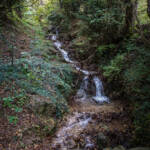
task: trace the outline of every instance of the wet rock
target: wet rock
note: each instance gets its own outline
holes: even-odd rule
[[[94,145],[89,143],[88,145],[87,143],[84,150],[94,150],[95,145],[94,147]]]
[[[113,148],[113,150],[127,150],[121,145],[118,146]]]
[[[30,99],[31,99],[30,102],[27,106],[29,108],[33,110],[35,114],[36,113],[43,115],[50,115],[56,111],[54,110],[56,110],[54,105],[51,101],[50,99],[40,96],[36,95],[32,95]]]
[[[54,120],[51,118],[40,118],[40,122],[41,120],[40,124],[41,130],[40,129],[41,133],[41,134],[48,135],[46,134],[51,134],[49,133],[53,130],[51,129],[54,129],[56,125]]]
[[[105,145],[106,147],[107,142],[107,138],[101,131],[99,134],[98,132],[97,141],[98,145],[101,150]]]
[[[103,141],[105,142],[107,138],[101,131],[99,134],[98,132],[98,140]]]
[[[71,139],[67,142],[68,146],[69,149],[75,148],[76,144],[74,140],[72,139]]]
[[[112,148],[110,147],[106,147],[108,148],[104,148],[103,150],[112,150]]]
[[[90,137],[86,137],[86,141],[85,150],[89,149],[87,150],[93,150],[95,146],[93,142],[91,141]]]
[[[138,147],[129,149],[127,150],[150,150],[150,147]]]

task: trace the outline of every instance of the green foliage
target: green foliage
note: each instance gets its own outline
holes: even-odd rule
[[[23,4],[25,0],[1,0],[0,3],[0,18],[1,22],[0,20],[1,23],[4,23],[2,22],[1,21],[4,21],[4,18],[6,22],[9,17],[10,20],[13,15],[13,11],[15,11],[21,18],[22,12]]]
[[[12,102],[15,100],[11,97],[7,97],[3,98],[3,103],[4,101],[3,105],[4,107],[8,107],[11,108],[12,106]]]
[[[57,28],[58,28],[59,25],[59,27],[61,32],[64,32],[68,30],[69,28],[69,18],[63,14],[63,12],[59,10],[54,10],[56,11],[52,11],[48,17],[49,22],[50,20],[51,25]]]
[[[22,110],[21,106],[22,108],[24,104],[27,103],[28,97],[25,93],[24,91],[17,92],[17,90],[14,94],[14,96],[10,96],[2,98],[3,107],[7,107],[10,108],[10,109],[15,111],[16,112],[21,112]]]
[[[118,54],[115,58],[111,60],[109,65],[103,67],[104,73],[103,71],[103,75],[107,78],[108,78],[109,83],[110,82],[114,80],[119,80],[121,75],[121,71],[122,72],[124,68],[125,58],[125,54]]]
[[[150,60],[149,45],[145,42],[149,36],[149,30],[145,26],[141,27],[140,31],[133,25],[133,33],[129,32],[125,33],[127,22],[132,22],[128,15],[130,4],[120,0],[88,0],[84,1],[76,0],[65,0],[61,1],[53,0],[57,3],[59,2],[62,9],[58,9],[58,6],[51,1],[44,2],[46,5],[40,4],[42,2],[36,1],[33,6],[32,0],[27,2],[14,0],[2,0],[0,3],[0,19],[4,22],[5,18],[10,19],[14,22],[19,21],[26,27],[32,29],[36,28],[34,33],[36,38],[31,41],[31,52],[23,52],[21,58],[19,59],[14,58],[14,66],[11,66],[11,62],[3,62],[3,59],[0,60],[0,81],[2,85],[6,85],[5,90],[13,94],[1,98],[2,107],[9,109],[14,113],[17,114],[23,110],[23,106],[28,102],[28,94],[33,94],[42,96],[48,98],[55,105],[56,111],[56,117],[60,117],[68,110],[66,99],[72,90],[71,89],[73,77],[73,73],[69,65],[58,62],[59,58],[55,56],[56,52],[52,45],[49,41],[44,40],[45,33],[41,29],[45,26],[47,29],[47,24],[50,20],[52,26],[60,29],[61,33],[67,33],[74,38],[73,42],[73,46],[78,49],[78,54],[81,59],[84,59],[88,57],[92,54],[93,60],[102,71],[107,83],[111,89],[111,93],[115,92],[116,95],[121,97],[125,95],[130,100],[137,104],[134,114],[134,121],[135,133],[134,142],[137,144],[146,145],[150,139],[149,127],[150,121],[150,112],[149,114],[150,105],[148,101],[150,97],[149,88],[150,90],[150,72],[149,68],[150,64]],[[139,19],[142,24],[150,22],[146,12],[146,1],[140,0],[138,7],[138,15]],[[1,40],[8,45],[9,49],[11,52],[15,51],[14,42],[8,43],[7,39],[1,34],[0,35]],[[19,119],[15,116],[8,116],[9,122],[16,124]],[[128,34],[128,39],[126,39],[122,33]],[[47,132],[49,129],[45,126],[44,130]],[[28,4],[32,7],[22,7]],[[95,52],[95,57],[93,56],[93,52]],[[14,87],[10,87],[11,83]],[[23,20],[19,18],[24,17]]]
[[[150,22],[150,18],[148,17],[147,10],[147,0],[139,0],[138,3],[138,16],[141,24],[146,24]]]
[[[63,0],[62,3],[62,5],[64,9],[67,16],[73,17],[73,13],[77,12],[79,10],[80,6],[80,1],[78,0]]]
[[[82,5],[84,9],[82,12],[81,10],[77,16],[77,18],[78,18],[84,21],[84,23],[88,25],[89,29],[91,30],[90,33],[87,33],[88,35],[91,34],[90,36],[93,37],[91,36],[97,35],[94,37],[99,39],[99,41],[105,41],[110,42],[115,39],[117,39],[120,35],[124,27],[125,15],[125,7],[124,3],[118,0],[113,1],[111,4],[108,2],[101,0],[95,0],[93,1],[89,0],[85,2],[84,1]],[[115,36],[112,37],[111,34],[114,33],[115,31]],[[94,34],[97,33],[99,34]]]
[[[54,10],[52,13],[51,11],[50,17],[49,15],[48,19],[51,20],[53,25],[57,25],[58,23],[59,21],[59,23],[64,19],[64,15],[61,13],[56,13]]]
[[[49,19],[57,23],[60,27],[64,26],[64,24],[69,24],[68,20],[68,18],[70,22],[73,18],[80,20],[80,24],[78,24],[78,28],[80,29],[80,34],[89,36],[93,38],[97,38],[97,40],[101,41],[110,42],[118,38],[122,32],[124,28],[125,20],[125,13],[126,7],[122,1],[118,0],[116,0],[110,3],[102,0],[98,0],[90,1],[92,0],[84,1],[64,0],[63,2],[63,6],[64,10],[54,11],[49,17]],[[114,34],[115,32],[115,36],[111,36],[113,32]],[[67,16],[71,16],[71,18],[69,17]],[[63,24],[62,22],[63,19]]]
[[[30,94],[34,94],[42,96],[48,98],[53,104],[56,108],[56,115],[57,117],[61,117],[63,113],[67,111],[67,104],[66,99],[69,95],[72,90],[71,91],[72,81],[72,71],[69,65],[59,62],[58,63],[59,58],[53,55],[57,52],[54,53],[54,49],[51,42],[49,41],[44,40],[42,35],[38,36],[33,40],[31,42],[31,46],[32,52],[28,53],[29,52],[22,52],[21,55],[22,55],[20,59],[15,59],[14,64],[12,67],[10,63],[3,63],[3,61],[0,65],[0,82],[3,84],[8,84],[8,87],[5,87],[11,92],[12,90],[14,94],[8,97],[5,97],[2,99],[3,103],[3,107],[7,107],[11,109],[13,111],[17,113],[22,111],[23,106],[27,103],[27,99],[26,95]],[[13,83],[14,87],[13,90],[9,85]],[[22,92],[16,92],[18,88],[22,90]]]
[[[102,52],[107,52],[107,55],[109,55],[111,59],[107,61],[105,56],[104,59],[107,63],[108,64],[102,62],[101,66],[103,69],[103,75],[107,78],[107,82],[111,90],[113,89],[113,94],[115,91],[115,96],[119,96],[121,97],[125,95],[128,100],[131,100],[133,104],[136,104],[136,109],[135,107],[133,115],[134,117],[134,125],[135,129],[134,132],[133,145],[139,145],[139,146],[143,145],[148,146],[148,143],[150,135],[149,125],[150,123],[150,113],[149,111],[150,105],[149,101],[150,95],[149,91],[150,87],[150,80],[149,76],[150,72],[149,70],[150,58],[149,47],[145,45],[141,42],[141,43],[137,42],[139,41],[139,36],[132,36],[128,39],[121,42],[118,50],[113,54],[117,55],[113,58],[110,49],[108,51],[105,46],[101,46],[99,49],[103,57],[104,56]]]
[[[150,64],[150,58],[149,45],[148,41],[150,40],[149,31],[149,19],[147,13],[147,5],[146,0],[138,1],[139,3],[137,10],[137,16],[139,20],[142,25],[138,25],[138,27],[134,24],[135,22],[136,14],[135,9],[132,8],[134,1],[108,0],[88,0],[79,2],[78,6],[72,5],[74,2],[74,0],[65,0],[64,4],[62,9],[54,12],[52,20],[55,20],[55,25],[59,26],[60,30],[65,23],[73,26],[65,29],[68,29],[61,32],[67,32],[73,39],[72,44],[71,42],[73,48],[77,54],[77,58],[82,59],[90,58],[90,63],[95,63],[101,69],[106,82],[107,87],[106,91],[110,91],[111,95],[115,97],[118,96],[122,98],[130,100],[134,103],[142,104],[138,106],[134,115],[135,135],[135,142],[145,145],[148,143],[149,129],[148,131],[149,117],[149,108],[150,104],[146,102],[149,101],[150,95],[149,88],[150,90],[150,76],[149,78],[150,70],[149,68]],[[76,6],[76,9],[72,8]],[[59,16],[63,15],[63,17]],[[93,60],[91,60],[92,56]]]
[[[16,125],[18,121],[18,117],[14,116],[8,116],[8,119],[9,123],[14,124]]]
[[[110,45],[102,45],[97,48],[97,50],[100,56],[103,56],[104,53],[109,53],[107,51],[111,49],[111,50],[115,48],[117,46],[113,44],[108,44]]]
[[[47,25],[48,21],[47,19],[49,15],[53,10],[56,2],[56,0],[50,1],[45,0],[43,1],[38,0],[34,2],[35,1],[29,0],[31,1],[25,2],[25,5],[27,5],[30,7],[25,7],[24,10],[24,16],[23,21],[24,19],[25,23],[27,22],[31,24],[34,24],[34,28],[36,24],[38,29],[40,23],[40,27],[42,27],[47,28],[48,24]]]
[[[137,46],[135,42],[136,41],[128,41],[130,42],[126,43],[126,49],[127,49],[129,54],[128,55],[128,64],[130,64],[124,73],[124,79],[127,89],[126,87],[126,92],[130,95],[134,95],[134,99],[140,99],[145,100],[149,99],[150,96],[149,91],[150,85],[149,87],[150,82],[149,75],[150,72],[148,68],[149,68],[150,58],[149,60],[150,56],[148,49],[143,45],[141,45]]]
[[[98,61],[99,58],[102,62],[105,58],[100,56],[105,55],[109,60],[109,51],[112,55],[113,51],[112,53],[110,49],[115,49],[115,45],[113,42],[118,40],[121,37],[126,25],[126,10],[127,6],[126,5],[123,1],[117,0],[113,1],[95,0],[80,1],[75,2],[78,4],[74,5],[73,6],[74,0],[66,0],[62,2],[64,3],[63,8],[58,10],[59,9],[52,11],[54,12],[50,14],[49,18],[54,26],[60,27],[59,28],[61,33],[65,33],[66,35],[66,32],[74,38],[75,37],[73,41],[73,47],[77,48],[76,54],[77,56],[75,57],[81,56],[81,59],[84,59],[90,55],[90,52],[97,50],[96,54],[99,54],[96,56]],[[101,44],[101,46],[103,45],[107,45],[103,47],[97,46]],[[73,10],[72,6],[77,8]],[[114,37],[112,35],[115,33]],[[106,53],[106,49],[108,50]],[[83,41],[82,39],[83,36]]]
[[[141,103],[137,104],[133,114],[134,116],[134,123],[135,129],[134,142],[133,140],[134,144],[141,145],[147,145],[147,147],[150,140],[150,127],[149,129],[150,121],[150,102],[146,101],[148,102],[144,102],[142,105]]]

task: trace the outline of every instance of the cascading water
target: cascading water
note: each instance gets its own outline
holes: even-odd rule
[[[91,96],[92,99],[98,103],[109,102],[108,96],[107,98],[104,94],[104,91],[102,83],[98,76],[95,76],[96,72],[92,71],[90,71],[84,70],[77,66],[77,62],[73,61],[69,58],[68,52],[61,48],[62,46],[61,42],[57,40],[58,32],[57,30],[56,35],[54,35],[50,38],[54,41],[54,44],[56,47],[61,53],[66,62],[71,63],[75,69],[81,72],[85,75],[81,84],[80,88],[77,93],[77,97],[81,98],[83,100],[87,98],[88,92],[87,94],[88,89],[89,79],[89,75],[92,76],[93,80],[93,82],[95,85],[95,90],[96,88],[95,94],[96,92],[95,96]]]
[[[84,70],[77,61],[71,60],[67,51],[62,48],[62,43],[57,39],[58,35],[58,31],[55,36],[54,34],[51,38],[54,44],[57,49],[61,54],[66,62],[70,63],[77,71],[81,72],[84,76],[81,83],[79,90],[78,90],[74,100],[70,106],[70,112],[65,116],[63,118],[59,124],[56,132],[51,141],[50,149],[53,150],[97,150],[102,149],[104,143],[108,143],[109,147],[111,141],[114,146],[114,141],[112,140],[113,136],[124,131],[129,131],[129,129],[124,126],[124,121],[122,125],[122,112],[123,108],[118,102],[114,103],[115,102],[109,103],[109,98],[105,95],[103,86],[102,82],[98,76],[96,72],[92,71]],[[118,118],[115,117],[120,115],[120,124],[118,127]],[[96,105],[98,104],[102,104],[104,105]],[[122,139],[124,143],[124,138],[122,138]],[[103,104],[105,102],[108,104]],[[118,139],[120,138],[120,133]],[[118,141],[120,145],[120,140]],[[129,120],[125,118],[125,120]]]
[[[100,79],[96,76],[94,76],[93,79],[94,82],[96,87],[96,96],[93,97],[93,99],[97,102],[101,103],[102,102],[108,102],[109,101],[108,96],[107,98],[104,94],[104,91],[102,83]]]
[[[91,112],[89,113],[82,111],[75,111],[74,113],[69,116],[64,125],[57,131],[56,136],[57,137],[53,138],[52,145],[52,149],[57,150],[69,150],[79,146],[76,145],[75,139],[77,139],[82,135],[84,139],[85,144],[83,149],[86,150],[92,150],[95,146],[95,145],[92,140],[92,137],[86,135],[86,130],[92,121]],[[103,86],[101,81],[98,76],[96,76],[97,73],[93,71],[90,71],[82,69],[78,66],[79,63],[70,59],[68,52],[63,49],[62,50],[62,45],[60,41],[57,40],[58,35],[58,31],[55,36],[54,34],[51,38],[54,42],[55,47],[59,50],[65,61],[71,64],[77,71],[82,72],[84,76],[79,89],[76,95],[76,101],[83,102],[86,106],[88,99],[90,102],[90,107],[91,105],[91,99],[93,102],[93,100],[97,102],[98,103],[108,102],[109,100],[104,94]],[[93,91],[91,95],[90,94],[89,90],[94,89],[94,93]],[[95,88],[92,87],[93,84]]]
[[[87,98],[87,96],[86,91],[88,87],[89,77],[87,76],[86,75],[83,79],[82,83],[81,84],[80,88],[77,93],[77,97],[83,99],[83,100]]]

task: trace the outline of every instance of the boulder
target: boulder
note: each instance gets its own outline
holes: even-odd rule
[[[48,116],[54,113],[55,113],[56,109],[54,103],[51,103],[53,102],[49,99],[38,95],[33,95],[31,96],[30,97],[30,103],[26,106],[29,108],[35,113],[39,113],[37,114]]]
[[[72,139],[71,139],[67,141],[68,147],[68,149],[72,149],[75,148],[76,144],[74,140]]]
[[[107,142],[107,138],[101,131],[99,134],[98,132],[97,141],[98,145],[100,149],[101,149],[106,146]]]
[[[113,148],[113,150],[127,150],[121,145],[118,146]]]
[[[97,136],[98,140],[102,141],[106,141],[107,137],[101,132],[99,133],[98,134],[98,138]]]

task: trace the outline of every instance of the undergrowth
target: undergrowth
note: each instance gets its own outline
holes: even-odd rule
[[[118,0],[113,1],[95,0],[93,1],[89,0],[80,2],[74,5],[74,0],[64,0],[64,6],[62,9],[55,11],[51,13],[49,18],[50,22],[54,22],[55,26],[59,27],[61,36],[64,39],[68,40],[66,33],[67,32],[71,43],[69,48],[73,50],[77,59],[82,60],[84,66],[88,66],[91,64],[95,64],[104,77],[106,86],[105,91],[110,95],[111,99],[120,99],[127,100],[127,102],[134,106],[132,112],[133,110],[132,118],[133,116],[134,136],[132,145],[142,145],[149,146],[145,143],[148,143],[150,135],[149,127],[149,103],[150,95],[149,91],[150,87],[150,78],[149,76],[150,72],[149,68],[150,62],[149,42],[148,42],[150,38],[149,33],[150,29],[149,22],[149,18],[147,14],[147,5],[146,0],[138,1],[138,6],[136,1],[129,1],[126,3],[122,1]],[[70,6],[69,8],[65,6]]]
[[[62,63],[60,59],[56,54],[57,52],[53,46],[51,41],[45,39],[44,32],[40,31],[39,33],[34,33],[34,35],[30,35],[31,39],[30,46],[30,52],[21,52],[19,59],[13,55],[13,64],[11,63],[11,59],[12,55],[7,56],[7,61],[5,61],[5,58],[1,57],[0,66],[0,85],[4,87],[5,94],[6,92],[9,94],[1,96],[1,103],[3,108],[8,108],[15,113],[20,113],[29,100],[31,96],[29,95],[38,95],[47,98],[52,102],[56,109],[56,117],[61,117],[68,109],[67,103],[66,99],[72,91],[72,80],[73,74],[72,70],[68,64]],[[8,116],[9,122],[16,124],[18,120],[16,115]],[[5,44],[9,47],[13,47],[13,43],[10,44],[9,41],[5,40]],[[12,51],[10,48],[10,53]],[[29,31],[26,32],[29,33]]]

